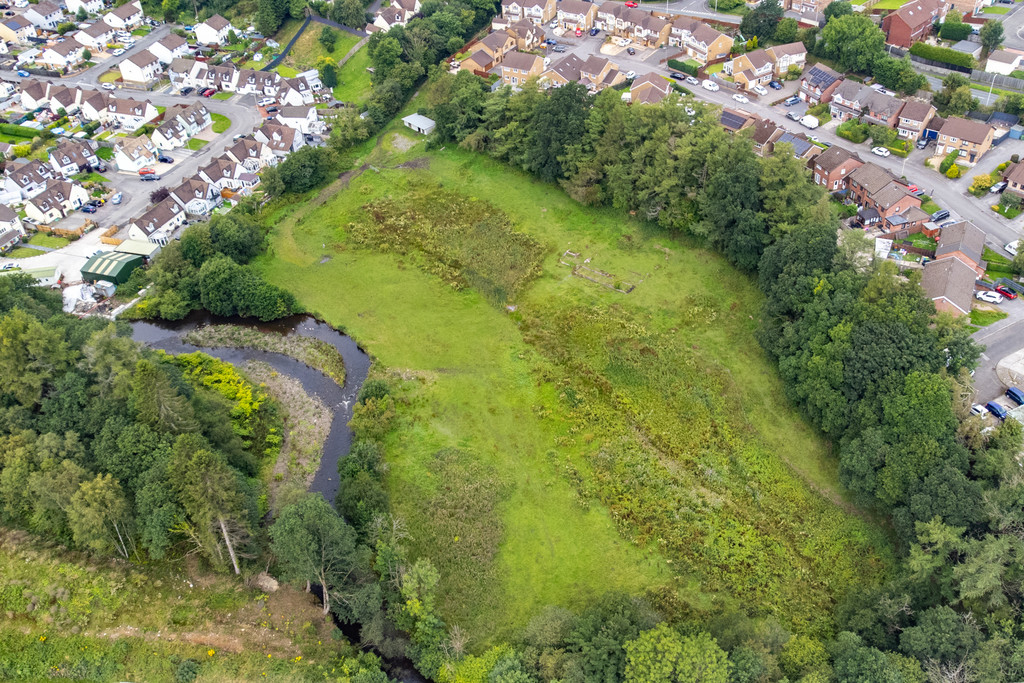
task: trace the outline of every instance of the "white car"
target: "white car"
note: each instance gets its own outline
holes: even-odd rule
[[[981,301],[994,304],[1001,304],[1004,298],[998,293],[991,291],[979,291],[975,293],[975,298]]]
[[[766,96],[769,94],[767,89],[761,85],[757,84],[751,88],[754,92],[761,96]]]
[[[706,90],[714,92],[719,90],[720,88],[716,82],[706,79],[701,83],[701,87]]]
[[[626,78],[627,80],[631,80],[636,78],[636,72],[631,70],[626,73]]]
[[[696,86],[700,85],[700,81],[694,77],[692,76],[687,76],[685,80],[688,84]]]
[[[696,112],[693,108],[687,105],[688,106],[685,106],[684,110],[688,116],[695,116]]]
[[[741,94],[737,93],[732,96],[735,101],[742,103],[749,103],[749,98]]]
[[[256,104],[261,107],[272,105],[276,102],[276,99],[272,97],[261,98]]]
[[[973,404],[971,408],[970,413],[977,416],[983,416],[987,411],[985,405],[981,404]]]
[[[891,153],[889,150],[883,147],[875,147],[870,150],[874,154],[881,157],[889,157]]]
[[[117,48],[111,52],[112,56],[117,57],[122,55],[125,53],[125,49],[121,48]]]
[[[113,83],[104,83],[100,86],[105,90],[107,90],[111,91],[116,90],[116,85]]]
[[[1020,240],[1016,240],[1005,245],[1004,249],[1010,254],[1015,257],[1018,251]]]

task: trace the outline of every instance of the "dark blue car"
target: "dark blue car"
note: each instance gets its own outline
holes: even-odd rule
[[[1011,387],[1005,391],[1005,395],[1019,405],[1024,405],[1024,391],[1015,387]]]
[[[992,401],[986,404],[986,409],[992,414],[1001,420],[1005,420],[1008,414],[1006,408],[994,401]]]

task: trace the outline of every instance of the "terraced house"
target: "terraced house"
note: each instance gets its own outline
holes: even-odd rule
[[[553,20],[556,15],[556,0],[502,0],[501,7],[501,16],[506,19],[508,23],[514,23],[524,20],[528,21],[535,25],[545,24]]]
[[[601,5],[597,12],[596,26],[613,35],[630,38],[639,44],[649,47],[656,47],[668,43],[672,25],[666,20],[655,16],[650,12],[646,12],[636,8],[630,8],[620,3],[610,2]]]
[[[688,58],[695,60],[703,67],[710,62],[728,57],[733,45],[732,38],[697,20],[680,17],[671,23],[668,41],[670,46],[680,47]]]

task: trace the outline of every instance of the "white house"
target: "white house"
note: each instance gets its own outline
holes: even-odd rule
[[[142,102],[129,98],[119,98],[111,97],[107,99],[106,114],[106,120],[116,121],[125,130],[131,132],[136,130],[150,121],[156,119],[159,113],[155,106],[147,100]]]
[[[220,203],[220,196],[210,184],[197,177],[193,176],[171,191],[170,196],[177,204],[187,212],[194,215],[206,215]]]
[[[40,224],[49,224],[59,220],[75,210],[79,209],[89,198],[88,192],[79,183],[73,183],[63,180],[50,180],[43,191],[26,201],[24,208],[27,217]]]
[[[141,169],[156,162],[156,148],[149,139],[143,136],[123,138],[115,144],[113,160],[119,171],[130,173],[136,173]]]
[[[21,82],[21,104],[24,109],[29,110],[33,110],[48,103],[50,83],[33,79],[26,79]]]
[[[75,33],[73,37],[80,43],[86,46],[93,51],[103,51],[109,43],[113,42],[116,29],[109,25],[104,20],[100,19]]]
[[[82,62],[85,47],[73,38],[69,38],[60,43],[55,44],[44,49],[41,55],[36,59],[37,63],[58,70],[68,69]]]
[[[132,52],[127,59],[120,61],[119,68],[123,81],[134,83],[149,83],[157,79],[161,72],[160,61],[147,49],[143,49]]]
[[[30,5],[23,14],[24,18],[31,22],[34,26],[41,30],[52,31],[61,23],[63,15],[60,8],[47,0],[44,0],[35,5]]]
[[[20,15],[16,15],[5,19],[0,23],[0,38],[18,44],[27,44],[29,37],[36,36],[36,28],[31,22]]]
[[[172,33],[153,44],[147,49],[163,64],[170,64],[174,59],[186,56],[189,52],[187,41],[182,37]]]
[[[63,177],[67,178],[99,164],[99,160],[93,148],[87,142],[76,140],[61,140],[49,155],[49,161],[55,172]]]
[[[319,120],[316,108],[312,107],[292,106],[286,106],[281,108],[276,117],[279,122],[289,127],[294,128],[303,134],[322,133],[324,129],[324,124]]]
[[[215,46],[225,45],[228,41],[228,33],[234,30],[229,21],[219,14],[216,14],[200,24],[195,25],[194,30],[197,43],[207,46]]]
[[[403,118],[402,121],[405,126],[421,134],[428,135],[434,131],[436,123],[431,119],[419,114],[412,114]]]
[[[240,164],[250,173],[257,173],[267,166],[277,165],[278,158],[268,146],[256,140],[248,138],[243,138],[225,151],[225,156]]]
[[[302,76],[283,80],[277,95],[278,102],[287,106],[295,106],[310,105],[314,103],[315,97],[315,90],[309,82]]]
[[[163,122],[151,135],[151,139],[155,147],[160,150],[167,150],[184,147],[187,143],[190,136],[181,120],[177,116]]]
[[[212,117],[203,103],[198,101],[188,105],[181,104],[168,107],[164,114],[165,121],[175,118],[179,120],[184,126],[187,133],[190,137],[195,135],[204,129],[212,125]]]
[[[130,222],[128,234],[130,239],[147,241],[166,246],[175,230],[186,222],[186,211],[175,201],[169,197],[150,208],[140,217]]]
[[[65,113],[74,113],[79,110],[83,95],[83,91],[77,87],[69,88],[56,83],[51,86],[49,94],[49,108],[52,113],[59,116],[62,109]]]
[[[304,146],[305,142],[303,137],[296,129],[273,122],[268,122],[254,132],[254,138],[269,147],[274,154],[281,157],[285,157]]]
[[[44,190],[47,182],[55,177],[53,170],[50,166],[37,159],[26,163],[20,164],[9,163],[5,172],[4,183],[5,194],[9,196],[16,196],[22,199],[32,198]]]
[[[405,26],[408,22],[420,9],[420,0],[395,0],[391,5],[378,11],[372,24],[366,25],[366,32],[371,33],[381,31],[385,32],[395,25]]]
[[[0,204],[0,234],[15,231],[21,237],[25,235],[25,231],[21,220],[17,213],[13,211],[10,207],[5,204]]]
[[[142,24],[144,17],[139,0],[134,0],[118,7],[104,15],[105,22],[117,29],[130,30],[136,28]]]
[[[69,13],[73,15],[77,14],[78,10],[82,7],[88,14],[98,14],[104,8],[103,0],[65,0],[65,4]]]

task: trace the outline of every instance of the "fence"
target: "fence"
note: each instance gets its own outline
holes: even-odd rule
[[[939,69],[948,73],[954,71],[968,75],[972,74],[972,69],[970,68],[929,59],[917,55],[911,54],[910,59],[914,62],[921,65],[934,68]]]
[[[101,234],[100,241],[101,243],[114,246],[120,245],[124,240],[114,237],[119,229],[117,225],[113,225]]]

